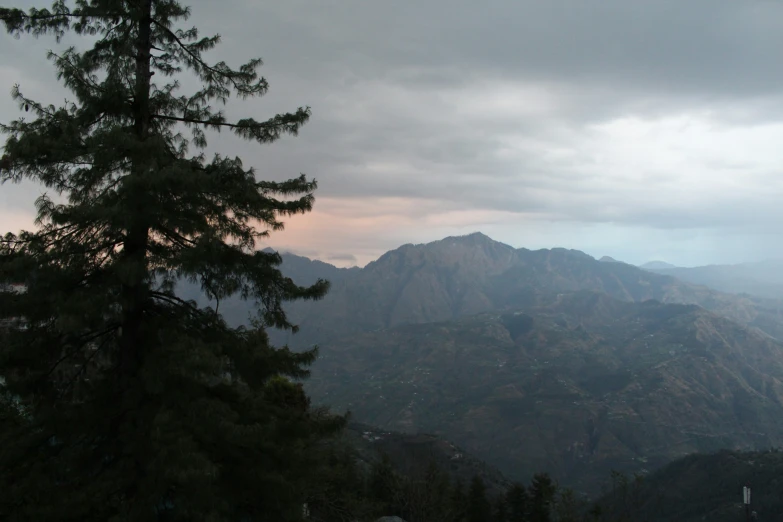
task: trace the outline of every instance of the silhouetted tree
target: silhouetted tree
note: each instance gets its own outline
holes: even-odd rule
[[[478,476],[474,476],[471,482],[468,495],[467,514],[467,518],[468,522],[491,522],[492,516],[492,507],[490,502],[487,497],[486,487],[482,479]]]
[[[561,489],[557,495],[555,506],[556,517],[557,522],[579,522],[581,519],[586,507],[580,500],[572,489]]]
[[[546,473],[540,473],[533,476],[530,488],[530,522],[550,522],[552,518],[552,507],[556,497],[558,487]]]
[[[498,495],[495,500],[494,505],[493,514],[493,518],[494,522],[508,522],[509,519],[507,503],[504,495]]]
[[[381,512],[386,515],[394,515],[399,513],[398,499],[400,495],[400,488],[401,478],[393,466],[390,458],[387,454],[383,454],[380,460],[373,464],[370,472],[369,483],[369,493],[371,497],[378,505]]]
[[[451,499],[453,518],[454,522],[463,522],[467,520],[468,501],[468,497],[464,489],[463,483],[459,480],[457,480],[452,490]]]
[[[512,485],[506,494],[506,501],[508,509],[508,522],[527,522],[531,519],[529,518],[530,510],[530,499],[527,490],[524,485],[517,482]]]
[[[188,146],[206,147],[205,129],[229,131],[258,144],[272,143],[285,134],[295,135],[311,114],[306,107],[261,121],[248,117],[232,123],[210,105],[234,95],[243,98],[265,95],[269,84],[256,73],[262,61],[254,59],[236,69],[204,57],[220,40],[177,25],[191,13],[176,0],[74,0],[56,0],[50,9],[0,8],[0,18],[13,36],[74,33],[88,37],[84,53],[71,48],[48,54],[60,78],[74,95],[58,107],[28,97],[15,85],[11,94],[27,116],[0,126],[7,138],[0,163],[0,181],[32,181],[63,197],[37,199],[38,230],[6,235],[0,243],[0,282],[27,281],[26,294],[0,293],[0,320],[21,314],[28,328],[13,328],[4,339],[0,353],[0,373],[18,414],[0,421],[0,519],[45,521],[250,520],[300,520],[316,455],[309,448],[342,425],[342,420],[311,408],[307,396],[292,380],[304,378],[316,351],[297,353],[271,346],[265,328],[296,329],[283,310],[284,301],[323,298],[329,286],[324,280],[303,288],[279,273],[280,255],[255,250],[257,240],[283,228],[282,217],[311,211],[316,183],[303,176],[282,182],[262,181],[236,157],[188,155]],[[233,294],[255,302],[258,313],[251,329],[229,329],[217,310],[179,299],[173,289],[181,277],[198,283],[215,303]],[[201,82],[190,94],[178,95],[177,73],[188,70]],[[183,125],[192,131],[192,140],[183,135]]]

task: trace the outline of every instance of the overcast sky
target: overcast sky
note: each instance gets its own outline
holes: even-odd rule
[[[320,181],[314,213],[289,220],[286,231],[272,235],[271,246],[344,265],[365,263],[404,243],[417,243],[478,231],[516,247],[534,248],[568,247],[637,264],[658,258],[681,266],[783,258],[783,1],[696,0],[517,0],[480,2],[460,0],[221,0],[192,0],[193,18],[184,24],[200,26],[202,34],[221,33],[225,42],[209,56],[237,65],[254,56],[262,57],[271,93],[258,100],[230,104],[228,114],[263,117],[305,105],[312,106],[313,118],[298,135],[267,146],[251,145],[225,133],[210,142],[210,150],[240,156],[265,178],[282,179],[304,173]],[[61,47],[51,37],[15,39],[0,35],[0,87],[6,94],[17,81],[26,94],[57,105],[65,96],[44,53]],[[39,186],[0,186],[1,231],[30,228]],[[20,114],[8,95],[0,96],[0,120],[7,121]]]

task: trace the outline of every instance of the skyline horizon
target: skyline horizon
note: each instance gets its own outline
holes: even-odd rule
[[[676,17],[665,4],[628,0],[608,0],[599,6],[572,4],[568,9],[532,2],[475,4],[422,0],[387,5],[350,0],[329,6],[309,0],[267,5],[232,0],[230,20],[214,3],[192,0],[192,19],[205,33],[231,35],[208,56],[231,63],[260,55],[271,89],[262,99],[225,105],[227,117],[260,116],[308,105],[313,116],[298,134],[264,148],[209,131],[205,154],[221,153],[258,169],[258,178],[277,182],[304,174],[318,182],[314,212],[287,221],[284,233],[272,236],[269,244],[337,264],[362,266],[402,243],[423,243],[477,229],[506,244],[533,249],[564,245],[599,258],[606,255],[637,265],[656,259],[684,267],[740,263],[783,258],[783,240],[777,223],[783,222],[783,158],[778,145],[783,139],[783,73],[775,65],[783,34],[771,20],[783,20],[783,3],[743,4],[698,0],[676,6]],[[58,45],[49,38],[18,40],[0,33],[0,45],[9,51],[0,71],[8,90],[16,83],[30,97],[48,105],[72,96],[45,57],[47,49],[86,44],[70,34]],[[32,226],[35,199],[45,188],[26,182],[19,185],[4,184],[0,193],[0,233]],[[26,114],[8,95],[0,97],[0,121],[5,123]],[[182,74],[182,89],[195,89],[193,78]],[[547,27],[558,27],[570,35],[566,40]],[[38,0],[20,0],[21,5],[38,5]]]
[[[320,256],[315,253],[288,247],[275,248],[273,244],[265,242],[258,250],[271,249],[281,254],[289,254],[326,263],[339,268],[363,268],[381,258],[385,254],[399,249],[406,246],[424,246],[453,238],[463,238],[473,235],[480,234],[497,243],[503,244],[517,250],[525,249],[530,251],[563,249],[581,252],[600,262],[604,257],[611,258],[612,261],[624,263],[641,269],[645,264],[662,263],[670,265],[674,268],[700,268],[710,266],[732,266],[749,265],[773,262],[783,262],[783,257],[770,257],[731,263],[712,263],[688,265],[675,264],[665,259],[650,259],[637,263],[629,262],[614,255],[608,254],[595,254],[579,248],[573,248],[563,245],[535,248],[530,248],[523,246],[517,246],[504,241],[498,240],[479,230],[471,232],[462,234],[449,235],[428,241],[402,243],[361,264],[352,262],[347,259],[331,259],[327,256]]]

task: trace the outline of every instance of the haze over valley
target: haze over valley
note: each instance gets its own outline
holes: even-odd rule
[[[296,334],[272,338],[300,350],[318,343],[321,353],[305,386],[315,400],[353,413],[355,420],[390,430],[411,433],[425,432],[449,438],[516,480],[544,469],[564,484],[593,495],[601,493],[611,470],[647,474],[685,455],[726,449],[752,450],[783,446],[783,300],[724,292],[664,274],[673,269],[656,270],[596,259],[579,251],[560,248],[534,251],[513,248],[478,233],[417,245],[403,245],[362,268],[342,269],[291,254],[283,254],[282,272],[307,285],[326,277],[334,284],[324,301],[292,304],[288,308],[302,329]],[[221,305],[228,320],[241,324],[251,310],[236,299]],[[192,287],[182,295],[197,295]]]

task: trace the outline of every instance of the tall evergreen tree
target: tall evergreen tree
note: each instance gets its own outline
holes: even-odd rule
[[[452,513],[452,509],[450,495],[452,487],[451,480],[447,472],[439,467],[434,461],[430,461],[424,474],[424,490],[426,494],[427,504],[426,520],[433,522],[437,522],[450,520]]]
[[[313,465],[312,442],[340,427],[342,420],[312,408],[301,387],[291,381],[304,377],[317,352],[296,353],[270,346],[264,328],[296,329],[283,312],[285,300],[322,298],[329,286],[324,280],[306,288],[281,275],[278,254],[256,251],[257,240],[284,226],[280,218],[311,211],[316,183],[302,176],[283,182],[262,181],[237,158],[188,154],[188,146],[206,147],[205,129],[228,130],[254,143],[272,143],[285,134],[295,135],[311,115],[307,107],[259,121],[248,117],[231,123],[211,103],[263,95],[269,86],[256,72],[262,61],[254,59],[234,70],[224,62],[210,63],[203,55],[219,43],[220,36],[200,37],[196,28],[178,29],[191,12],[175,0],[56,0],[50,9],[0,8],[0,18],[13,36],[76,33],[95,41],[84,53],[72,48],[47,55],[74,97],[58,107],[27,97],[17,85],[12,94],[27,116],[0,126],[7,136],[0,164],[2,182],[28,179],[42,184],[62,198],[39,197],[37,230],[5,235],[0,246],[0,282],[26,282],[26,294],[0,293],[0,319],[22,315],[27,328],[9,328],[0,351],[0,374],[4,379],[0,443],[0,519],[7,521],[280,521],[301,519],[307,468]],[[195,281],[216,301],[235,293],[258,304],[258,318],[251,329],[229,329],[216,309],[200,308],[175,296],[174,283],[180,277]],[[202,84],[192,95],[178,95],[178,73],[190,70]]]
[[[451,499],[453,519],[454,522],[463,522],[467,520],[468,502],[468,497],[465,492],[463,484],[458,478],[454,484],[451,494]]]
[[[529,516],[530,502],[527,490],[523,484],[516,482],[509,488],[506,494],[506,502],[508,510],[508,522],[529,522]]]
[[[398,500],[401,490],[401,478],[393,466],[390,457],[384,453],[379,460],[373,463],[370,473],[368,488],[372,500],[376,502],[382,514],[393,514],[399,511]]]
[[[471,481],[470,487],[468,492],[467,517],[468,522],[491,522],[492,518],[492,507],[490,502],[487,497],[486,487],[482,479],[477,474]]]
[[[451,482],[447,473],[439,467],[432,459],[425,468],[419,467],[413,468],[409,474],[402,478],[401,505],[405,507],[402,511],[402,518],[409,522],[451,522],[452,510],[450,495],[451,491]]]
[[[329,444],[320,449],[325,453],[325,466],[319,466],[312,470],[307,505],[310,520],[314,522],[350,522],[371,518],[375,511],[376,506],[372,503],[367,491],[365,478],[357,464],[359,457],[357,450],[342,439],[335,444]]]
[[[530,518],[531,522],[549,522],[552,518],[552,510],[556,497],[558,487],[546,473],[539,473],[534,476],[531,482],[530,489],[530,497],[531,501],[530,514]]]
[[[582,519],[582,515],[588,508],[587,504],[581,499],[577,495],[572,489],[567,488],[559,490],[555,503],[554,510],[556,514],[556,518],[557,522],[578,522]]]
[[[508,508],[506,499],[504,495],[498,495],[494,502],[493,511],[493,522],[508,522],[509,519],[508,514]]]

